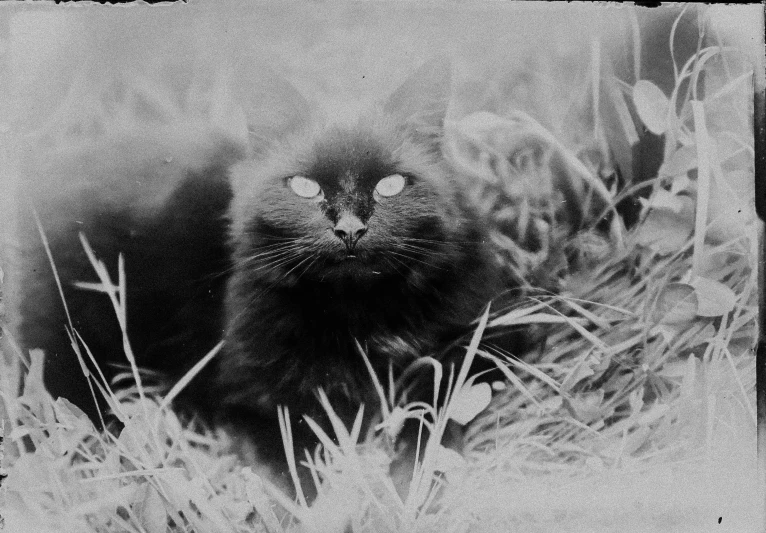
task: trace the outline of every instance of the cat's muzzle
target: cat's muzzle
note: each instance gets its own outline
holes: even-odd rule
[[[338,221],[333,229],[335,236],[343,242],[348,253],[348,257],[355,257],[354,252],[357,243],[364,235],[368,229],[367,225],[354,215],[348,214],[344,214]]]

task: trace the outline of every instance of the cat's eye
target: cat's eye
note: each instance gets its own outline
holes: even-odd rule
[[[378,182],[375,188],[376,193],[383,197],[390,197],[399,194],[403,189],[406,183],[406,179],[400,174],[393,174],[382,179]]]
[[[295,194],[304,198],[315,198],[321,194],[321,189],[319,185],[316,181],[300,176],[295,176],[289,179],[289,185]]]

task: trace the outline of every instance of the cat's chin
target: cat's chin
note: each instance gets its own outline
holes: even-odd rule
[[[367,257],[363,258],[355,255],[347,255],[341,259],[325,265],[318,274],[321,281],[334,282],[340,282],[373,283],[377,280],[382,280],[389,276],[389,272],[381,265]]]

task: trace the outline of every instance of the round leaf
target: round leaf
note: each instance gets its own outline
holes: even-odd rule
[[[447,473],[463,468],[468,464],[461,454],[454,450],[439,444],[434,470],[437,471]]]
[[[480,383],[469,387],[464,387],[453,399],[450,405],[450,417],[458,423],[464,425],[472,420],[489,405],[491,398],[491,388],[489,384],[485,383]]]
[[[666,157],[661,166],[659,172],[660,175],[673,177],[682,175],[686,175],[689,171],[698,167],[697,150],[695,145],[688,145],[679,148]]]
[[[613,408],[604,409],[604,391],[600,389],[599,390],[574,394],[567,398],[567,403],[573,415],[580,421],[586,424],[596,420],[602,419],[609,415]]]
[[[149,533],[164,533],[167,529],[167,524],[168,518],[164,503],[156,488],[147,484],[145,491],[145,497],[138,504],[137,509],[143,528]]]
[[[710,317],[715,317],[723,315],[731,311],[734,307],[736,303],[736,294],[727,286],[722,283],[705,277],[696,277],[689,283],[694,289],[698,303],[697,315],[701,316]]]
[[[639,117],[647,128],[654,134],[659,135],[665,132],[668,127],[668,119],[669,101],[661,89],[648,80],[639,80],[633,88],[633,100]]]
[[[682,198],[664,189],[658,188],[649,199],[648,203],[651,207],[656,208],[667,209],[675,213],[680,213],[684,206]]]
[[[669,324],[675,324],[688,322],[694,319],[697,315],[698,307],[697,294],[694,287],[690,285],[682,283],[670,283],[663,288],[657,301],[653,317],[655,322]]]
[[[636,243],[645,246],[660,254],[667,254],[677,252],[687,241],[691,235],[693,228],[692,218],[684,213],[676,213],[668,209],[651,209],[643,223],[638,229],[636,235]]]

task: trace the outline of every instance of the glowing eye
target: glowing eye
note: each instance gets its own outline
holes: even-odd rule
[[[289,179],[289,184],[292,190],[299,196],[306,198],[315,198],[322,192],[320,187],[317,182],[301,176],[295,176]]]
[[[375,190],[380,196],[389,197],[399,194],[404,188],[406,180],[401,174],[394,174],[385,178],[384,178],[377,183]]]

